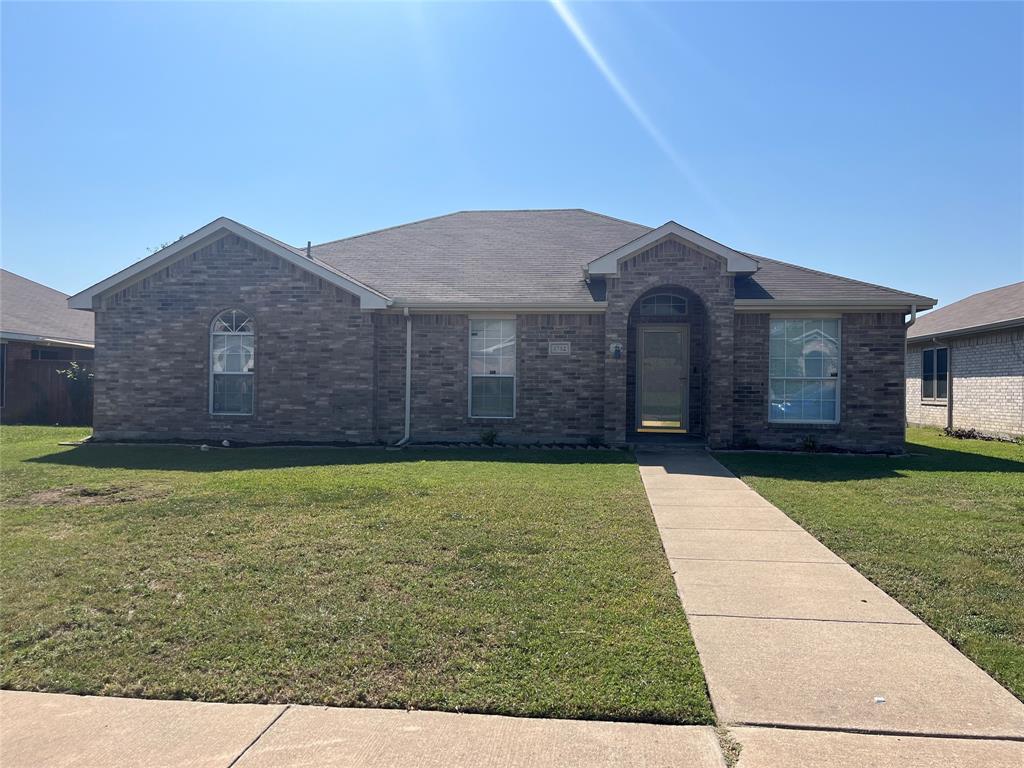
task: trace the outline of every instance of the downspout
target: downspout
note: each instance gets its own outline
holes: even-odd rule
[[[905,389],[904,395],[905,427],[909,426],[907,418],[907,405],[906,405],[908,394],[906,390],[906,363],[909,352],[909,342],[907,336],[907,331],[916,323],[917,308],[917,304],[911,304],[911,317],[909,321],[905,322],[904,347],[904,365],[905,371],[904,375]]]
[[[402,446],[409,442],[411,435],[411,387],[412,365],[412,321],[408,306],[406,307],[404,313],[406,320],[406,346],[405,391],[404,432],[403,437],[395,445]]]
[[[947,406],[947,430],[953,430],[953,364],[952,347],[947,343],[946,349],[947,353],[947,359],[946,363],[947,371],[947,390],[946,394]],[[941,343],[937,337],[932,337],[931,342],[936,345]]]

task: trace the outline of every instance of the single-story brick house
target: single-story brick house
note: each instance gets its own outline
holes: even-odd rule
[[[908,329],[907,374],[907,416],[909,424],[975,430],[991,436],[1014,437],[1024,435],[1024,281],[978,293],[922,316]]]
[[[58,372],[69,369],[70,362],[77,361],[84,370],[92,365],[94,341],[93,316],[70,309],[66,294],[6,270],[0,270],[0,420],[4,423],[35,424],[91,424],[92,390],[84,373],[79,385]]]
[[[304,248],[293,247],[223,217],[69,299],[70,307],[93,311],[97,323],[95,439],[375,442],[476,440],[492,429],[500,442],[597,441],[620,445],[643,438],[697,435],[710,446],[797,448],[811,438],[818,446],[857,451],[900,451],[903,446],[905,317],[935,304],[932,299],[739,252],[673,222],[651,227],[578,210],[464,211]]]

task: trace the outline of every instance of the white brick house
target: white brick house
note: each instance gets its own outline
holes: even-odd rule
[[[973,295],[923,316],[908,331],[906,370],[907,420],[909,424],[974,430],[994,436],[1015,437],[1024,435],[1024,281]]]

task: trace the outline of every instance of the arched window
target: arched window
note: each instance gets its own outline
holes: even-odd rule
[[[253,320],[242,310],[230,309],[219,313],[211,325],[210,336],[210,410],[212,414],[237,415],[249,415],[253,413],[255,359],[254,354],[255,340]]]
[[[658,293],[644,297],[640,303],[639,312],[644,315],[652,316],[685,316],[687,309],[685,297],[670,293]]]

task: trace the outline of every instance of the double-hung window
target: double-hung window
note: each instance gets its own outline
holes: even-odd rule
[[[470,373],[469,380],[470,391],[469,416],[479,418],[512,418],[515,414],[515,380],[516,366],[515,323],[513,319],[484,319],[470,319],[469,360]]]
[[[948,392],[948,348],[935,348],[922,350],[922,401],[946,401]]]
[[[839,422],[840,323],[839,319],[771,319],[770,324],[769,391],[769,420],[775,422],[834,423]]]
[[[213,320],[210,333],[211,364],[210,385],[210,412],[216,415],[249,415],[253,413],[255,367],[255,338],[254,323],[246,312],[230,309],[222,312]]]

